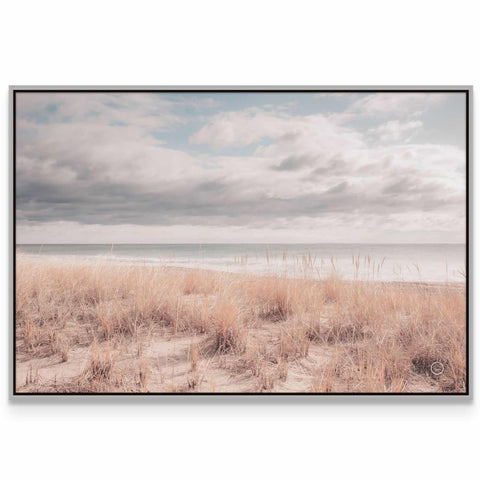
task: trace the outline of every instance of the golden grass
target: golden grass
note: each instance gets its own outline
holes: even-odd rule
[[[247,294],[252,304],[256,306],[260,318],[276,321],[286,320],[291,311],[290,295],[291,295],[290,283],[287,279],[279,277],[261,277],[250,282],[248,287]]]
[[[81,370],[68,379],[43,382],[30,366],[19,389],[34,391],[207,391],[217,388],[223,370],[231,383],[231,391],[399,392],[466,392],[466,302],[464,285],[436,285],[346,281],[334,275],[325,280],[294,279],[228,274],[197,270],[105,265],[64,264],[34,260],[18,256],[16,276],[16,333],[17,365],[48,357],[57,358],[58,365],[83,365]],[[189,345],[184,368],[180,352],[160,357],[155,347],[191,337],[198,339]],[[173,382],[174,375],[184,375],[183,383]]]
[[[91,382],[106,380],[110,379],[114,363],[114,355],[111,350],[110,345],[105,345],[102,350],[99,349],[97,341],[93,341],[91,353],[90,362],[87,368],[84,372],[84,375],[87,380]]]
[[[211,344],[214,352],[224,353],[229,352],[241,353],[245,350],[246,340],[246,331],[243,327],[241,317],[239,306],[233,301],[226,298],[220,298],[217,302],[214,308],[214,314],[211,320],[211,325],[210,334],[207,341]]]

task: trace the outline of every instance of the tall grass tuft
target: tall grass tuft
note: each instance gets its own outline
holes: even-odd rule
[[[245,350],[246,342],[246,333],[242,326],[238,305],[234,302],[225,298],[221,298],[215,306],[211,330],[209,335],[209,339],[213,349],[215,352],[224,353],[230,352],[241,353]]]

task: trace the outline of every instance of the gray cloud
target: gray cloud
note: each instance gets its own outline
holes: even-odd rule
[[[413,179],[401,179],[378,191],[354,188],[345,180],[320,193],[300,194],[293,198],[271,197],[261,192],[241,193],[248,189],[242,182],[229,182],[223,179],[193,184],[177,183],[159,186],[158,190],[142,189],[134,185],[99,182],[94,184],[85,182],[68,185],[30,180],[19,182],[17,192],[17,221],[22,222],[74,221],[86,224],[110,224],[171,225],[179,223],[235,225],[246,224],[263,219],[284,218],[303,216],[317,217],[330,213],[350,213],[379,214],[414,211],[431,211],[461,204],[462,198],[446,192],[438,185],[422,183],[419,179],[415,184]]]
[[[299,170],[303,168],[311,165],[315,163],[317,159],[309,155],[297,155],[299,156],[292,155],[282,160],[279,165],[274,165],[270,167],[272,170],[279,171],[292,171]]]
[[[346,191],[348,186],[348,182],[344,181],[327,190],[327,194],[337,194],[342,193]]]
[[[311,172],[314,179],[317,176],[322,175],[333,176],[346,174],[351,168],[346,160],[341,156],[343,155],[338,154],[333,157],[326,163],[318,167]]]

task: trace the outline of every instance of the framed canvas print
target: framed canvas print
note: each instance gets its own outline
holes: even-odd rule
[[[150,395],[154,394],[361,395],[469,395],[469,174],[471,87],[193,87],[189,88],[89,87],[11,87],[12,234],[13,283],[12,386],[14,395]]]

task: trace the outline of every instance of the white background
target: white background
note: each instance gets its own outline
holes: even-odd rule
[[[2,226],[8,228],[8,85],[443,85],[473,85],[480,89],[478,17],[474,1],[329,1],[244,1],[235,3],[224,1],[85,1],[24,1],[3,3],[0,14],[1,123],[2,155]],[[479,470],[478,445],[480,426],[479,401],[448,402],[433,398],[424,402],[414,398],[351,398],[264,399],[153,398],[119,402],[101,400],[87,401],[71,398],[60,403],[8,400],[8,236],[2,235],[1,294],[2,303],[0,393],[0,474],[5,478],[233,478],[422,478],[470,478]],[[478,120],[474,137],[478,140]]]

